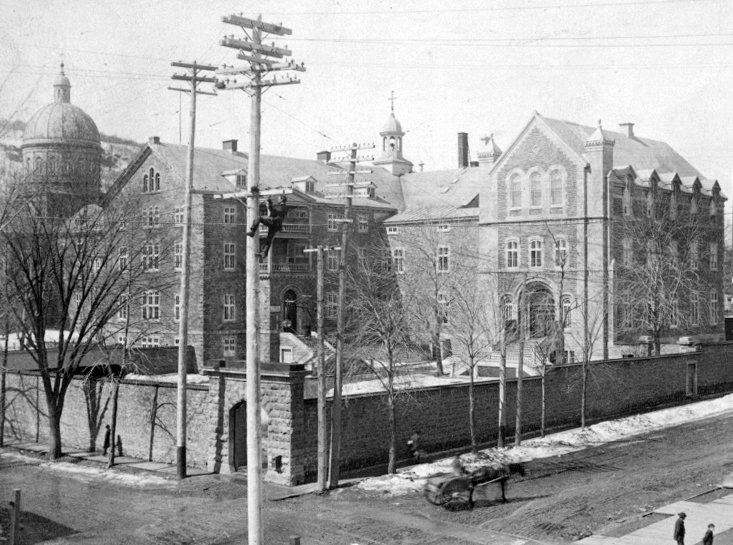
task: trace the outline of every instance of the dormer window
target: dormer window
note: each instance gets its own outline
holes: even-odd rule
[[[236,187],[241,188],[245,188],[247,185],[247,175],[245,174],[240,174],[236,175]]]

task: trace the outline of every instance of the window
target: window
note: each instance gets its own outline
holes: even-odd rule
[[[511,295],[507,295],[503,297],[501,309],[503,322],[506,322],[513,319],[513,300]]]
[[[567,241],[561,238],[555,239],[555,267],[563,267],[566,265],[567,253]]]
[[[530,241],[530,267],[537,268],[542,267],[542,241],[537,239]]]
[[[142,192],[149,192],[149,175],[144,173],[143,177]]]
[[[438,232],[446,232],[450,231],[450,225],[448,224],[439,224],[437,227]]]
[[[141,348],[152,348],[160,346],[160,336],[146,336],[141,338]]]
[[[506,254],[507,264],[507,268],[518,268],[518,257],[519,253],[517,240],[508,240],[507,243]]]
[[[127,319],[128,315],[128,297],[126,293],[120,296],[119,302],[119,306],[117,315],[119,319]]]
[[[339,253],[336,251],[329,251],[327,254],[327,271],[334,272],[339,270]]]
[[[509,182],[510,200],[510,207],[516,209],[522,207],[522,189],[521,178],[519,174],[516,174],[511,177]]]
[[[633,320],[632,309],[630,294],[627,292],[622,292],[620,297],[619,314],[619,321],[622,328],[631,328]]]
[[[690,297],[690,319],[692,325],[698,325],[700,317],[699,306],[699,300],[697,292],[691,292]]]
[[[358,215],[357,219],[358,223],[358,232],[363,233],[369,232],[368,231],[369,224],[368,221],[368,216],[366,215]]]
[[[247,175],[245,174],[237,174],[236,177],[236,187],[243,188],[247,187]]]
[[[717,208],[716,204],[714,200],[711,200],[710,203],[710,214],[711,218],[714,218],[716,216],[717,212]]]
[[[676,299],[672,299],[670,307],[670,327],[675,328],[679,327],[679,301]]]
[[[156,172],[153,168],[150,168],[148,173],[144,174],[143,177],[142,191],[146,193],[151,192],[160,191],[160,173]]]
[[[563,204],[562,185],[563,187],[562,173],[558,170],[553,170],[550,174],[550,186],[551,206],[560,206]]]
[[[630,189],[626,187],[623,193],[623,214],[626,216],[631,216],[633,211]]]
[[[180,321],[181,317],[181,298],[180,294],[176,294],[174,297],[174,320],[176,321]]]
[[[223,210],[223,220],[224,224],[234,224],[236,217],[236,207],[225,206]]]
[[[280,347],[280,363],[293,363],[293,347]]]
[[[223,245],[223,266],[224,270],[231,271],[235,269],[235,244],[230,242],[225,242]]]
[[[333,292],[329,292],[326,296],[326,313],[328,318],[335,318],[337,315],[338,303],[338,299],[337,294]]]
[[[389,235],[394,235],[398,234],[398,227],[394,226],[388,226],[386,230],[388,236]]]
[[[690,213],[695,215],[698,211],[697,198],[693,195],[690,202]]]
[[[223,356],[226,357],[230,357],[230,358],[235,356],[236,348],[236,339],[233,337],[225,337],[222,339],[223,345]]]
[[[179,242],[174,244],[174,266],[176,270],[182,269],[183,255],[183,243]]]
[[[570,297],[565,297],[562,301],[563,325],[566,329],[572,325],[572,315],[571,313],[572,309],[572,305]]]
[[[438,246],[438,272],[449,272],[449,247],[445,246]]]
[[[709,321],[710,325],[717,325],[718,321],[718,295],[717,291],[713,290],[710,293],[710,304],[709,309],[710,315],[710,319]]]
[[[159,244],[148,243],[144,248],[142,257],[143,261],[143,269],[146,271],[158,271],[159,263]]]
[[[229,322],[235,320],[235,294],[225,294],[223,297],[223,320]]]
[[[160,212],[158,206],[143,207],[143,218],[144,226],[149,228],[158,227],[160,223]]]
[[[82,301],[82,294],[78,292],[74,293],[74,302],[77,307],[81,305]]]
[[[128,249],[127,247],[120,247],[119,250],[118,264],[120,272],[127,270],[129,260]]]
[[[689,253],[690,265],[693,270],[697,270],[699,265],[699,251],[698,242],[695,240],[690,242],[689,249]]]
[[[183,207],[178,207],[174,208],[174,222],[177,224],[183,224],[184,220],[184,212]]]
[[[393,269],[396,273],[400,274],[404,274],[404,249],[400,248],[395,248],[392,252],[393,265]]]
[[[542,207],[542,182],[540,174],[535,172],[531,175],[530,182],[530,195],[531,207]]]
[[[630,237],[625,237],[622,242],[623,246],[623,264],[628,267],[633,265],[633,243]]]
[[[158,291],[149,290],[142,295],[142,320],[157,320],[160,316],[160,295]]]
[[[440,314],[442,318],[442,322],[446,325],[449,321],[449,308],[448,310],[449,303],[445,293],[441,291],[437,295],[437,301],[440,310]]]
[[[718,271],[718,242],[710,242],[710,255],[709,259],[710,265],[710,271]]]
[[[330,231],[336,231],[338,230],[337,217],[339,217],[335,214],[328,214],[327,219],[327,229]]]

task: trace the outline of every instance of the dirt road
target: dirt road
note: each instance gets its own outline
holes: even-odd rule
[[[477,493],[477,507],[471,511],[449,512],[426,503],[419,494],[395,497],[347,488],[322,496],[310,495],[266,504],[264,513],[267,545],[287,544],[290,535],[300,535],[304,544],[457,544],[491,543],[506,544],[571,541],[590,534],[620,535],[643,524],[641,515],[657,506],[692,497],[715,486],[733,470],[733,415],[726,415],[553,459],[529,463],[527,476],[509,485],[509,504],[494,502],[498,489],[493,485]],[[246,487],[240,482],[214,477],[189,480],[182,485],[160,479],[139,484],[124,484],[110,479],[55,470],[39,462],[28,464],[7,456],[0,456],[0,521],[7,515],[6,498],[13,488],[22,488],[25,515],[23,545],[54,539],[53,544],[99,543],[217,544],[246,543]]]

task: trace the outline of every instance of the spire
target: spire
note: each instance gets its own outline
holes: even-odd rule
[[[608,145],[613,146],[615,142],[614,140],[606,136],[606,135],[602,128],[601,120],[599,120],[597,129],[593,133],[585,142],[585,147],[601,146]]]
[[[492,165],[496,162],[503,152],[502,151],[495,142],[493,133],[488,136],[485,136],[480,139],[484,144],[477,154],[479,163],[481,165],[485,164]]]
[[[54,98],[55,102],[59,102],[70,103],[70,87],[71,87],[69,79],[65,76],[63,60],[60,65],[60,72],[57,76],[54,82]]]

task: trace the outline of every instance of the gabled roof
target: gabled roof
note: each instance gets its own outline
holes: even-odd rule
[[[458,208],[445,205],[440,206],[413,208],[409,208],[404,211],[393,216],[386,220],[385,224],[420,222],[430,221],[434,222],[478,219],[479,215],[479,208]]]
[[[404,198],[405,210],[446,206],[458,208],[468,205],[479,193],[482,186],[489,182],[488,168],[476,167],[471,168],[412,173],[402,176],[402,187]]]

